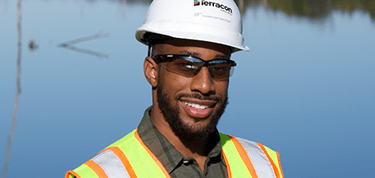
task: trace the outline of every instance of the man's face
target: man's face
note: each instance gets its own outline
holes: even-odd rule
[[[165,66],[169,62],[163,62],[159,64],[158,84],[156,88],[157,92],[157,102],[162,113],[174,133],[180,138],[187,140],[198,138],[204,138],[215,129],[219,119],[224,112],[227,101],[227,93],[229,78],[224,80],[216,80],[212,78],[207,67],[203,67],[194,77],[187,77],[168,71]],[[154,55],[179,54],[188,54],[202,59],[208,61],[215,59],[229,59],[231,53],[229,48],[225,46],[210,43],[184,40],[169,40],[166,44],[162,44],[156,48]]]

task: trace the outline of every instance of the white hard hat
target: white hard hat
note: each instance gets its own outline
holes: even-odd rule
[[[143,25],[136,30],[136,39],[144,44],[148,45],[150,39],[146,39],[145,34],[148,33],[152,33],[176,38],[193,40],[204,41],[226,45],[232,47],[234,52],[237,51],[244,50],[248,51],[250,49],[243,44],[244,39],[242,35],[242,24],[241,15],[236,4],[233,0],[154,0],[151,4],[149,8]]]

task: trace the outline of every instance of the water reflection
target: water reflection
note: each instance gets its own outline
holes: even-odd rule
[[[281,1],[277,0],[267,0],[266,7],[275,11],[276,10],[281,11],[289,15],[293,15],[301,17],[307,17],[313,19],[323,19],[330,14],[335,10],[339,10],[343,12],[347,12],[352,13],[356,10],[359,10],[370,13],[372,20],[375,20],[375,0],[285,0]]]
[[[248,8],[261,5],[272,11],[280,11],[288,15],[293,16],[304,17],[308,18],[312,20],[323,20],[327,17],[334,11],[338,10],[342,12],[347,12],[351,15],[354,11],[359,10],[365,12],[369,12],[372,20],[375,21],[375,0],[235,0],[242,14],[244,14]],[[133,4],[139,3],[146,4],[150,4],[153,0],[109,0],[109,1],[122,3]],[[99,0],[86,0],[89,2],[96,2]]]
[[[29,42],[28,47],[31,52],[32,52],[38,49],[39,46],[37,44],[34,39],[31,39]]]
[[[333,11],[338,10],[342,12],[347,12],[351,15],[354,11],[359,10],[365,12],[369,12],[372,20],[375,21],[375,0],[235,0],[240,8],[241,12],[245,13],[247,8],[254,6],[263,5],[268,9],[272,11],[280,11],[286,14],[291,16],[306,17],[312,20],[323,20],[330,15]]]
[[[8,138],[6,146],[6,156],[3,167],[2,174],[1,178],[5,178],[6,176],[9,164],[11,152],[11,147],[14,134],[17,121],[18,109],[19,99],[21,91],[21,86],[20,88],[21,82],[21,48],[22,44],[21,27],[21,0],[17,0],[17,29],[18,33],[17,54],[17,73],[16,84],[17,88],[15,96],[15,101],[13,115],[11,129]]]
[[[368,12],[370,15],[372,20],[375,21],[375,0],[235,0],[240,9],[241,13],[244,14],[249,7],[260,6],[265,6],[268,10],[275,11],[280,11],[288,15],[301,17],[305,17],[314,20],[322,20],[329,16],[332,12],[338,10],[342,12],[346,12],[350,14],[357,10],[364,12]],[[107,0],[107,1],[116,3],[133,5],[131,4],[150,4],[153,0]],[[96,3],[102,0],[86,0],[86,2],[91,3]],[[5,5],[8,3],[4,0]]]
[[[85,37],[80,38],[62,43],[61,43],[56,46],[60,47],[78,52],[95,56],[99,58],[107,58],[109,57],[107,54],[94,51],[89,50],[76,47],[72,46],[75,44],[82,42],[89,41],[102,38],[108,37],[109,35],[108,33],[104,33],[104,35],[100,30],[99,32],[93,35]]]

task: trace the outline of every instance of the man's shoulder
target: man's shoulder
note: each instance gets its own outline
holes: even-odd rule
[[[253,148],[261,149],[263,152],[267,153],[271,153],[276,154],[277,152],[270,148],[269,147],[257,142],[251,141],[246,139],[240,138],[237,137],[237,139],[241,144],[242,145],[245,147],[250,148],[250,147]]]
[[[109,165],[122,165],[123,160],[123,156],[121,156],[124,150],[124,148],[130,148],[134,147],[134,140],[138,140],[137,139],[135,135],[136,129],[135,129],[120,139],[111,144],[97,154],[89,160],[80,166],[73,170],[67,172],[65,178],[70,178],[83,177],[81,176],[79,175],[85,175],[84,177],[92,177],[89,175],[95,175],[97,170],[98,170],[97,167],[100,167],[100,169]],[[120,172],[124,175],[128,175],[127,171],[124,167]],[[99,166],[96,165],[101,165]]]
[[[220,133],[221,141],[222,141],[222,145],[225,145],[230,139],[230,141],[235,143],[237,142],[244,147],[248,147],[257,148],[259,143],[249,140],[248,140],[240,137],[228,135],[226,134]]]
[[[220,135],[222,140],[222,144],[223,146],[226,144],[227,140],[232,140],[230,141],[234,144],[238,143],[238,145],[242,145],[241,146],[247,153],[251,153],[251,155],[264,154],[270,154],[268,153],[274,154],[278,154],[277,152],[262,144],[257,142],[242,138],[241,137],[231,136],[224,134],[220,133]]]
[[[235,137],[242,146],[246,149],[252,148],[259,149],[261,144],[257,142],[246,139],[239,137]]]
[[[136,128],[135,130],[134,130],[126,135],[120,139],[116,141],[107,147],[107,148],[111,147],[118,146],[126,144],[134,138],[134,135],[137,130]]]

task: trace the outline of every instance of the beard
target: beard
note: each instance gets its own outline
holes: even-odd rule
[[[156,90],[157,90],[157,101],[160,109],[164,117],[174,133],[178,137],[183,140],[190,141],[197,139],[204,139],[208,137],[210,133],[214,132],[220,118],[224,112],[227,104],[228,104],[228,96],[224,99],[218,98],[220,97],[203,96],[197,93],[193,94],[179,94],[174,98],[177,102],[181,97],[186,97],[195,98],[203,100],[215,100],[219,106],[219,108],[213,112],[209,118],[194,118],[196,122],[196,126],[183,123],[182,119],[180,116],[180,110],[177,103],[175,107],[171,106],[171,99],[168,95],[164,90],[163,86],[159,80]],[[210,119],[210,121],[204,128],[198,122],[205,119]]]

